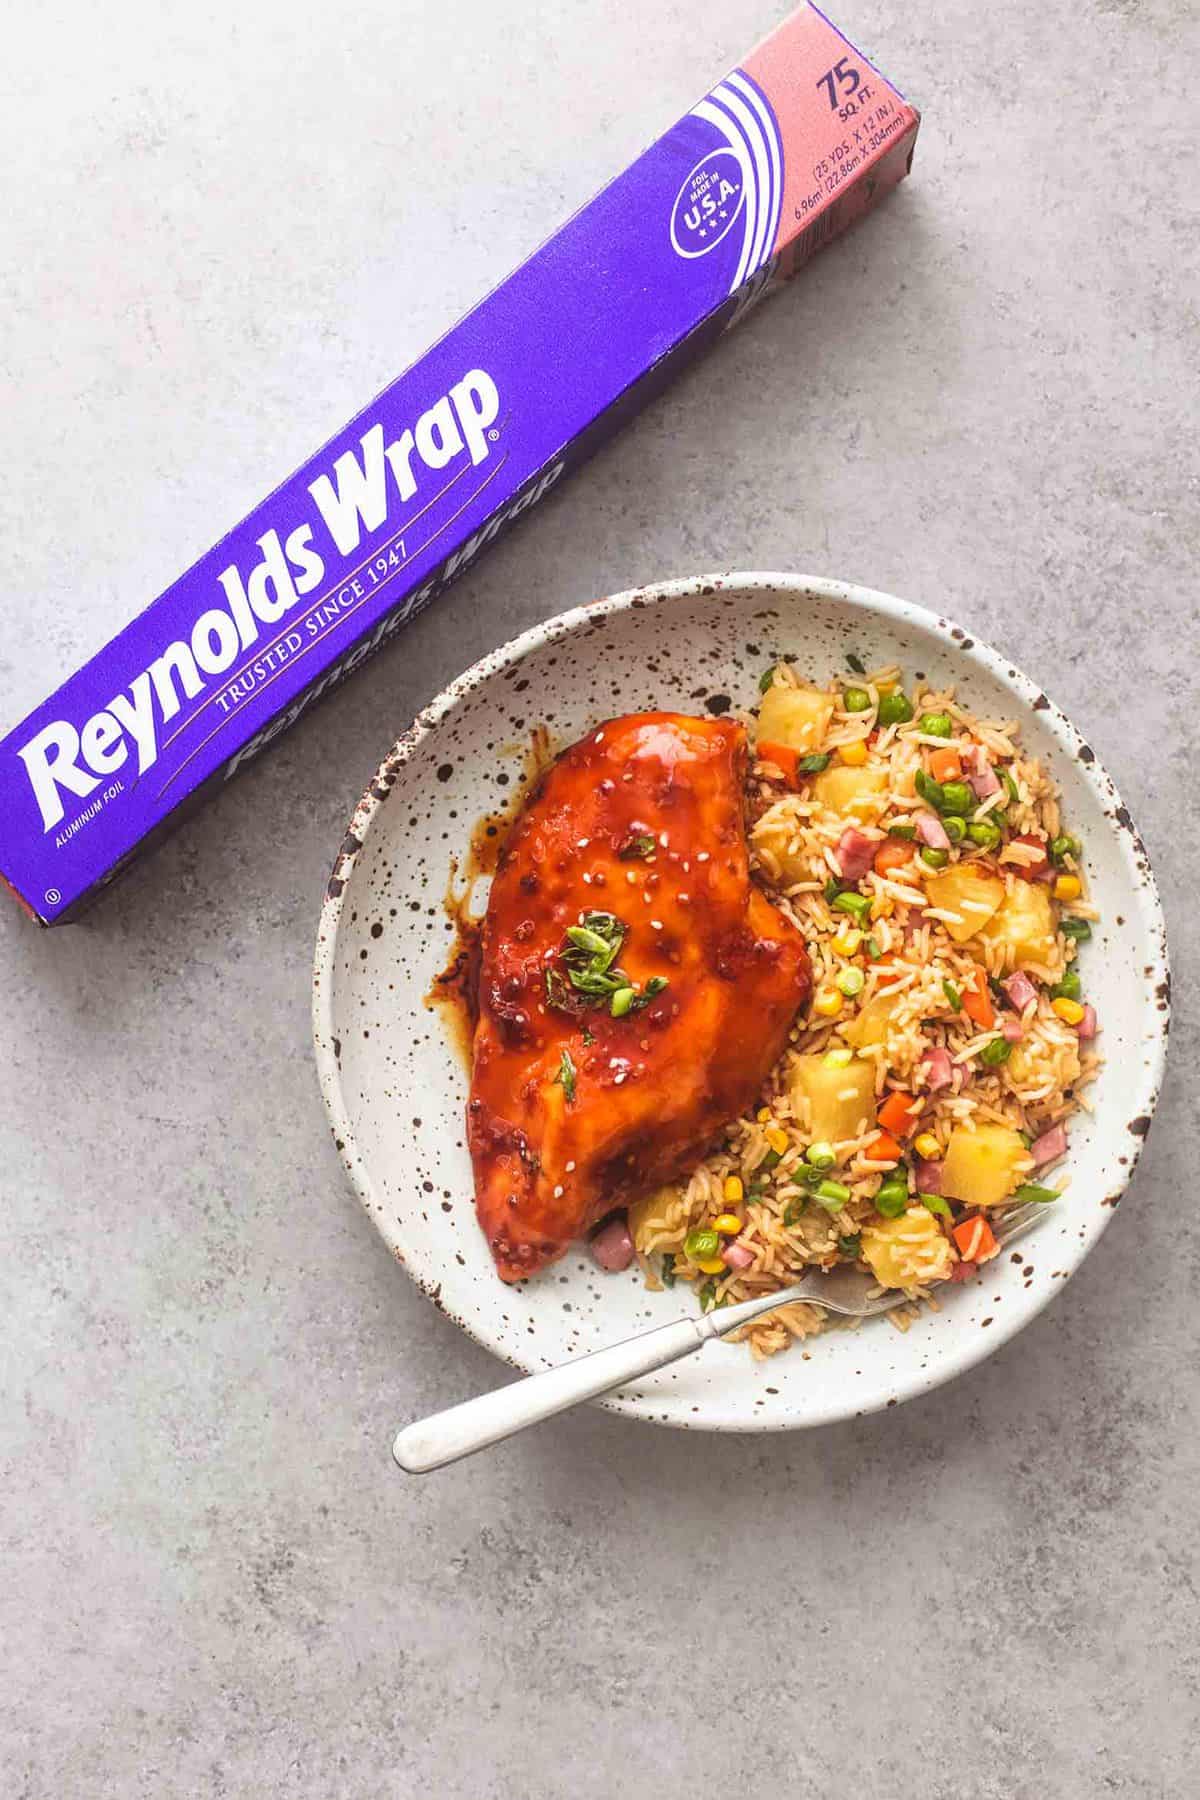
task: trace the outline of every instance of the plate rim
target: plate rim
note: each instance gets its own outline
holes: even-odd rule
[[[1036,710],[1116,825],[1110,830],[1128,866],[1152,972],[1141,980],[1166,994],[1152,1033],[1145,1036],[1145,1058],[1126,1110],[1153,1121],[1163,1081],[1171,1015],[1169,948],[1161,899],[1150,856],[1114,781],[1070,719],[1015,662],[946,616],[886,592],[835,578],[787,572],[730,570],[661,580],[582,603],[533,625],[487,653],[445,686],[417,715],[384,755],[356,806],[334,861],[323,899],[314,950],[311,1025],[320,1089],[338,1154],[363,1207],[392,1254],[428,1299],[438,1296],[387,1237],[380,1224],[382,1210],[355,1139],[335,1052],[332,1014],[338,938],[347,884],[396,773],[468,695],[503,669],[604,615],[715,595],[729,589],[832,600],[944,638],[956,654],[976,664],[1014,694],[1024,710]],[[931,1368],[914,1371],[864,1403],[833,1401],[800,1418],[770,1413],[760,1418],[720,1414],[678,1418],[646,1410],[632,1398],[610,1395],[595,1403],[624,1417],[680,1429],[747,1433],[809,1429],[864,1415],[929,1392],[983,1362],[1032,1321],[1075,1274],[1112,1220],[1116,1205],[1096,1206],[1071,1250],[1064,1280],[1029,1298],[1029,1307],[983,1339],[964,1340]],[[532,1374],[540,1366],[512,1356],[469,1318],[450,1315],[467,1335],[509,1366]],[[1119,1199],[1133,1178],[1149,1130],[1132,1140],[1127,1163],[1114,1171],[1107,1198]]]

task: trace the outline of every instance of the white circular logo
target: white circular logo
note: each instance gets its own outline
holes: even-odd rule
[[[56,888],[52,887],[46,890],[44,898],[47,904],[53,906],[57,905],[61,900],[61,892]]]
[[[736,222],[745,200],[744,180],[741,164],[733,150],[722,147],[710,151],[696,164],[681,186],[672,209],[670,225],[671,246],[679,256],[691,260],[706,255],[722,241]]]

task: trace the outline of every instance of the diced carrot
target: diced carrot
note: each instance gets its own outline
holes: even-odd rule
[[[914,1101],[912,1096],[900,1090],[893,1089],[877,1111],[877,1121],[881,1128],[895,1137],[905,1137],[913,1128],[917,1115],[921,1109],[921,1103]]]
[[[999,1247],[989,1222],[980,1215],[960,1223],[954,1227],[952,1234],[955,1243],[964,1261],[978,1264],[997,1254]]]
[[[789,783],[794,787],[798,785],[798,769],[799,753],[796,749],[773,742],[759,742],[756,751],[757,759],[774,764]]]
[[[969,1018],[983,1030],[990,1030],[995,1022],[995,1012],[989,992],[985,972],[977,965],[967,983],[962,986],[962,1008]]]
[[[887,876],[909,862],[913,857],[916,845],[900,839],[889,839],[880,845],[875,854],[873,865],[875,872],[881,876]]]
[[[929,759],[929,772],[935,780],[942,783],[961,780],[962,772],[961,759],[957,750],[952,746],[932,752]]]
[[[887,1131],[879,1131],[867,1147],[865,1154],[873,1162],[898,1162],[903,1154],[901,1145]]]
[[[896,958],[889,953],[884,953],[872,965],[876,973],[877,981],[880,988],[886,987],[903,978],[903,971],[896,968]]]

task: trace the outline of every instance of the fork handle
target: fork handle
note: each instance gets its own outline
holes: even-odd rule
[[[698,1350],[713,1334],[709,1315],[699,1318],[685,1317],[553,1368],[518,1380],[405,1427],[393,1440],[393,1457],[407,1473],[425,1473],[463,1458],[581,1402],[601,1396],[631,1380],[657,1370]]]

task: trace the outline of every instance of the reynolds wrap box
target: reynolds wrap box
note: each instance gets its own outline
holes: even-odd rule
[[[919,115],[813,5],[796,12],[668,132],[0,743],[0,872],[31,913],[44,924],[64,921],[205,793],[234,774],[446,588],[499,533],[529,509],[693,358],[908,172]]]

